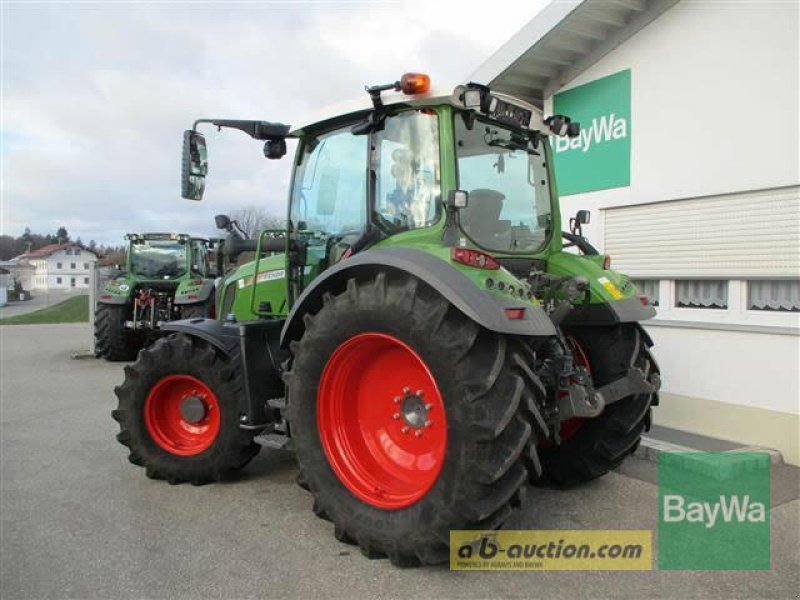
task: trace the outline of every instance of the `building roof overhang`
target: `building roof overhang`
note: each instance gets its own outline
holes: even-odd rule
[[[679,0],[558,0],[551,3],[472,73],[470,80],[486,84],[493,90],[514,96],[542,108],[545,99],[561,88],[676,4]]]

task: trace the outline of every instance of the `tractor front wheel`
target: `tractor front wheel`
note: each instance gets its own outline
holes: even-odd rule
[[[298,479],[314,496],[314,513],[333,522],[335,536],[342,541],[357,544],[368,558],[387,557],[399,567],[447,561],[450,529],[497,529],[521,501],[527,476],[526,455],[537,450],[527,413],[535,403],[534,390],[519,367],[518,341],[480,328],[425,284],[409,276],[379,274],[373,279],[357,282],[353,278],[339,295],[324,294],[324,307],[313,317],[308,314],[302,339],[291,344],[293,364],[286,378],[288,386],[288,416],[300,472]]]
[[[142,350],[134,364],[125,368],[125,381],[114,390],[120,402],[111,416],[121,425],[117,440],[129,448],[129,461],[145,468],[147,477],[167,480],[171,483],[189,482],[198,485],[217,480],[247,464],[261,448],[253,442],[253,433],[239,428],[238,399],[243,392],[241,378],[236,363],[217,351],[205,341],[182,334],[173,334]]]
[[[129,317],[131,309],[129,305],[99,304],[96,309],[94,326],[95,348],[96,355],[111,361],[130,361],[135,359],[138,352],[142,345],[142,341],[125,327],[125,322]]]

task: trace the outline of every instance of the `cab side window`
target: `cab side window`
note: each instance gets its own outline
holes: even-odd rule
[[[349,127],[318,137],[310,153],[304,150],[301,164],[297,166],[291,202],[291,214],[292,226],[297,232],[307,231],[315,239],[322,241],[334,236],[360,232],[366,224],[367,188],[366,184],[367,150],[368,136],[353,136]]]
[[[371,167],[376,179],[374,209],[376,220],[391,232],[430,226],[436,219],[441,197],[438,133],[438,119],[436,115],[420,110],[403,112],[387,118],[382,130],[374,134],[371,161]]]

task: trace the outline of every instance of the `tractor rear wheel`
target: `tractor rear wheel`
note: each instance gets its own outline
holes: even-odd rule
[[[528,443],[532,435],[528,412],[537,409],[529,381],[517,366],[521,360],[518,341],[480,328],[425,284],[409,276],[380,274],[366,281],[351,280],[339,295],[324,294],[324,305],[315,316],[307,315],[303,338],[292,343],[293,364],[286,378],[288,389],[288,418],[300,471],[298,481],[314,495],[314,513],[333,522],[336,539],[357,545],[368,558],[387,557],[399,567],[447,561],[450,529],[496,529],[522,501],[527,474],[526,453],[537,449]]]
[[[587,419],[572,419],[561,423],[561,444],[544,443],[538,450],[544,473],[532,481],[536,484],[563,487],[579,484],[596,478],[619,466],[625,458],[637,449],[643,432],[649,429],[651,421],[651,406],[657,403],[656,394],[636,394],[611,403],[598,417]],[[648,375],[657,371],[657,364],[650,353],[647,342],[636,325],[622,325],[611,327],[593,327],[568,332],[576,361],[590,369],[594,385],[598,388],[626,375],[631,364],[641,368]]]
[[[130,305],[99,304],[96,309],[95,314],[94,332],[95,340],[95,351],[96,355],[111,361],[130,361],[135,359],[138,352],[142,345],[141,340],[125,327],[125,322],[130,316]]]
[[[236,364],[203,340],[182,334],[173,334],[142,350],[134,364],[125,367],[125,381],[114,390],[119,400],[118,409],[111,412],[112,416],[120,425],[119,442],[129,448],[129,461],[145,468],[147,477],[167,480],[171,483],[190,482],[197,485],[219,480],[231,472],[242,468],[258,453],[260,446],[253,442],[254,433],[239,429],[238,399],[243,392],[241,376]]]

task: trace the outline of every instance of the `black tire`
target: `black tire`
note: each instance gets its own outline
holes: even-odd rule
[[[202,302],[194,304],[184,305],[181,308],[181,319],[200,318],[213,318],[214,312],[214,304],[213,293],[212,296],[206,300]]]
[[[133,361],[142,345],[141,338],[125,328],[125,322],[130,316],[130,308],[128,304],[123,305],[101,304],[97,306],[95,313],[94,333],[95,339],[95,354],[110,361]]]
[[[440,563],[447,560],[450,529],[497,529],[522,501],[527,477],[525,452],[536,452],[536,443],[528,444],[532,435],[528,412],[538,412],[529,383],[516,365],[523,360],[516,347],[519,341],[481,329],[425,284],[406,275],[378,273],[374,279],[365,281],[348,280],[346,289],[335,296],[325,293],[323,308],[314,316],[306,315],[306,329],[301,339],[291,344],[293,364],[286,376],[288,387],[288,417],[300,471],[297,482],[314,495],[314,513],[333,522],[336,539],[357,545],[368,558],[388,558],[398,567]],[[410,346],[425,363],[441,392],[447,416],[447,444],[441,471],[430,489],[415,504],[387,511],[357,498],[339,479],[328,462],[317,426],[317,387],[330,355],[345,341],[365,331],[387,334]]]
[[[253,442],[254,433],[239,428],[238,398],[243,394],[241,374],[237,363],[219,352],[206,342],[198,338],[181,334],[173,334],[156,341],[153,345],[142,350],[134,364],[125,367],[125,381],[114,389],[119,401],[111,416],[120,424],[120,432],[115,438],[130,450],[129,462],[145,468],[148,478],[166,480],[171,483],[190,482],[196,485],[217,481],[242,468],[259,452],[260,446]],[[145,403],[150,390],[163,378],[170,375],[188,375],[199,379],[216,397],[220,413],[220,429],[211,446],[199,454],[182,456],[167,451],[153,439],[145,422]]]
[[[599,477],[616,468],[638,447],[643,432],[649,429],[651,421],[651,406],[657,404],[657,394],[641,394],[630,396],[611,404],[598,417],[585,420],[577,431],[559,445],[547,444],[538,449],[543,469],[543,475],[533,481],[538,485],[565,487],[583,483]],[[637,324],[608,327],[594,327],[569,331],[587,355],[595,387],[600,387],[625,375],[632,364],[644,369],[647,374],[657,372],[658,367]]]

